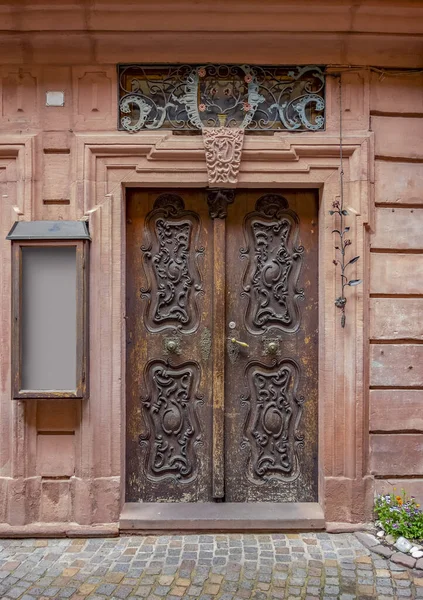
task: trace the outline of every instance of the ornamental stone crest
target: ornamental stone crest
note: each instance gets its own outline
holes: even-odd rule
[[[210,186],[235,186],[237,183],[239,170],[241,162],[242,149],[244,140],[244,129],[224,127],[206,128],[202,129],[203,138],[208,176],[208,182]]]

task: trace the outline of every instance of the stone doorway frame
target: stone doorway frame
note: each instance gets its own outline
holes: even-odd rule
[[[245,137],[237,187],[266,189],[301,188],[318,188],[320,200],[319,217],[319,460],[319,504],[324,512],[326,524],[365,522],[371,511],[371,478],[368,472],[368,328],[369,246],[368,233],[372,223],[373,163],[373,138],[371,133],[344,136],[345,206],[354,208],[349,221],[352,242],[351,256],[361,256],[351,277],[363,279],[363,285],[348,291],[347,322],[345,329],[340,327],[340,313],[333,303],[339,292],[333,261],[335,257],[333,234],[334,218],[328,214],[333,202],[339,195],[339,137],[330,133],[318,133],[259,135]],[[125,458],[125,187],[170,188],[207,187],[208,183],[203,143],[200,136],[173,135],[168,132],[143,132],[133,136],[123,133],[95,135],[77,133],[77,191],[78,213],[89,221],[92,239],[90,277],[90,398],[83,409],[81,445],[88,453],[86,460],[82,454],[81,477],[92,477],[92,457],[96,454],[95,479],[109,490],[109,499],[120,497],[120,510],[124,505]]]

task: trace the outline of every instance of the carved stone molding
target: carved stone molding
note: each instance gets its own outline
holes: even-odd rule
[[[234,200],[235,196],[235,190],[231,189],[209,189],[207,195],[207,202],[209,209],[209,214],[212,219],[218,218],[222,219],[226,218],[227,214],[227,210],[228,204],[232,204]]]
[[[220,185],[224,186],[229,184],[236,185],[241,162],[242,149],[244,140],[244,130],[223,127],[217,128],[204,128],[202,131],[205,150],[207,168],[209,185],[213,186]]]
[[[298,136],[276,133],[272,136],[246,136],[237,186],[244,188],[257,188],[273,195],[292,188],[320,188],[321,205],[316,232],[320,236],[319,270],[321,279],[320,298],[319,425],[321,429],[318,463],[320,477],[319,500],[325,507],[325,519],[334,522],[361,522],[370,514],[372,503],[372,476],[368,475],[367,456],[368,441],[367,390],[368,351],[364,325],[367,318],[368,300],[362,289],[350,300],[356,317],[344,331],[339,327],[337,310],[333,303],[334,275],[332,267],[334,256],[330,210],[333,200],[340,194],[339,177],[339,137],[326,132],[318,135],[305,133]],[[164,132],[144,132],[137,136],[136,145],[133,137],[117,133],[100,136],[92,133],[76,134],[77,166],[78,210],[89,217],[92,238],[91,261],[91,415],[103,414],[112,434],[105,437],[103,425],[94,418],[88,423],[84,420],[83,447],[89,448],[83,463],[83,473],[90,473],[93,468],[90,462],[94,447],[101,443],[101,470],[96,465],[96,474],[121,473],[122,456],[120,446],[111,442],[119,437],[123,421],[112,416],[119,401],[119,414],[125,414],[125,391],[122,381],[122,328],[115,325],[125,309],[125,289],[123,284],[125,269],[122,239],[122,225],[124,221],[125,187],[154,187],[175,191],[188,187],[204,189],[208,183],[202,138],[198,136],[174,136]],[[361,135],[347,133],[344,138],[345,191],[355,214],[352,226],[354,233],[354,252],[364,258],[355,267],[355,276],[369,282],[366,267],[369,249],[367,231],[373,227],[373,133]],[[219,192],[236,186],[218,184],[210,187]],[[112,310],[103,302],[106,289],[112,300]],[[268,203],[259,209],[273,212],[273,203]],[[113,373],[113,378],[102,376],[103,371]],[[347,368],[348,364],[354,366],[354,376]],[[278,338],[277,334],[269,332],[269,338]],[[357,503],[358,492],[362,501]]]

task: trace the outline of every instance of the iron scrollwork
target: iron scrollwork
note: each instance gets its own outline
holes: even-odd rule
[[[203,402],[202,396],[198,394],[200,369],[196,362],[187,362],[175,367],[161,360],[155,360],[147,364],[144,376],[148,394],[142,401],[143,409],[143,416],[148,432],[139,436],[140,445],[145,449],[145,470],[147,478],[155,483],[169,477],[180,483],[188,483],[196,479],[198,472],[197,447],[203,443],[196,407]]]
[[[264,334],[272,327],[288,333],[296,331],[300,323],[299,299],[304,299],[304,291],[296,287],[301,267],[302,255],[305,249],[298,244],[299,220],[297,214],[289,209],[286,199],[277,194],[268,194],[257,199],[256,210],[246,215],[244,222],[244,235],[247,242],[246,248],[240,248],[240,257],[249,261],[244,274],[242,295],[248,299],[245,316],[245,324],[248,331],[253,334]]]
[[[241,398],[242,404],[248,409],[241,447],[248,450],[247,477],[254,483],[260,485],[272,479],[287,481],[294,481],[300,474],[299,450],[304,447],[304,438],[299,431],[303,410],[304,398],[296,395],[301,369],[293,359],[283,359],[271,366],[267,366],[257,361],[248,364],[245,373],[249,393]]]
[[[323,130],[325,122],[324,105],[325,72],[319,66],[282,67],[239,65],[150,65],[128,64],[119,66],[119,128],[133,133],[145,129],[200,130],[207,127],[234,127],[250,131],[286,131]]]
[[[145,308],[145,325],[150,332],[159,332],[171,327],[182,333],[190,333],[196,330],[199,324],[199,311],[196,298],[202,291],[202,284],[197,262],[197,257],[205,251],[197,245],[200,229],[200,220],[196,213],[186,210],[182,198],[175,194],[162,194],[156,200],[152,210],[147,216],[145,222],[145,234],[146,244],[141,247],[143,253],[144,267],[147,279],[147,286],[141,289],[141,296],[147,300]]]

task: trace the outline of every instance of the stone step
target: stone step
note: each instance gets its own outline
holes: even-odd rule
[[[325,519],[322,507],[317,503],[229,503],[126,503],[121,511],[119,526],[121,531],[153,532],[170,531],[272,531],[323,530],[325,526]]]

